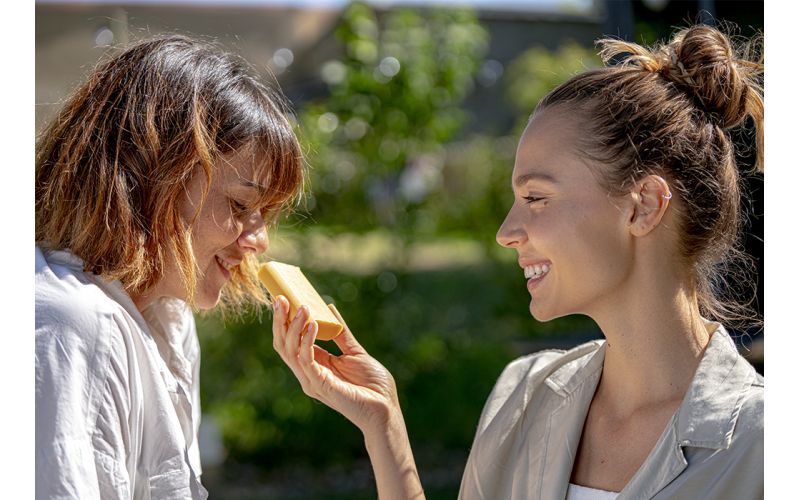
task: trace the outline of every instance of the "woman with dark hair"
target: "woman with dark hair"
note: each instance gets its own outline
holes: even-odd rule
[[[461,485],[460,498],[467,499],[750,499],[763,497],[763,378],[740,356],[723,324],[752,317],[747,308],[720,296],[726,269],[740,259],[739,175],[729,131],[749,117],[757,127],[758,169],[763,171],[763,95],[758,79],[764,67],[737,53],[727,36],[710,26],[694,26],[679,32],[670,42],[651,49],[617,40],[601,40],[604,59],[620,58],[621,64],[579,74],[554,90],[538,104],[519,143],[512,178],[514,202],[496,237],[499,245],[516,250],[531,298],[530,313],[541,322],[571,314],[584,314],[595,320],[606,338],[565,351],[546,351],[518,358],[504,369],[484,407]],[[336,357],[314,345],[315,323],[305,327],[306,311],[289,323],[285,297],[274,300],[274,345],[308,394],[344,414],[362,430],[381,498],[423,498],[392,376],[361,347],[348,329],[336,340],[343,353]]]
[[[68,100],[56,118],[41,134],[36,145],[36,498],[206,498],[201,482],[197,435],[200,413],[198,380],[199,350],[192,310],[222,307],[235,311],[248,304],[266,304],[266,293],[258,281],[255,255],[268,249],[266,224],[291,203],[303,180],[303,161],[282,96],[252,77],[244,62],[209,45],[183,36],[163,36],[136,43],[98,67]]]

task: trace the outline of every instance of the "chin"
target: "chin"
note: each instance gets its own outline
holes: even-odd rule
[[[553,311],[551,308],[544,307],[540,304],[535,303],[533,299],[529,305],[529,310],[534,319],[542,323],[550,321],[567,315],[566,313],[558,313],[557,311]]]
[[[195,307],[199,310],[210,310],[215,308],[219,304],[220,300],[220,291],[215,294],[202,294],[195,297]]]

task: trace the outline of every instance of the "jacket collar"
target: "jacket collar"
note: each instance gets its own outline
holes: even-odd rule
[[[606,340],[596,340],[580,346],[567,353],[568,358],[573,358],[563,364],[546,379],[545,383],[559,395],[563,397],[569,396],[579,388],[583,387],[586,382],[594,382],[592,389],[592,395],[601,374],[604,359]]]
[[[747,391],[755,376],[755,372],[746,360],[739,355],[732,339],[723,326],[716,324],[716,326],[677,414],[676,428],[677,438],[683,446],[691,446],[722,449],[729,447],[738,414]],[[551,374],[545,381],[559,396],[566,397],[589,382],[593,382],[595,389],[600,376],[605,353],[605,341],[593,341],[583,347],[583,355],[565,363]]]
[[[738,415],[747,392],[755,377],[755,371],[745,359],[739,355],[733,341],[723,326],[717,325],[681,406],[678,411],[676,424],[677,438],[682,446],[689,446],[719,449],[729,448]]]
[[[746,393],[755,376],[754,370],[737,352],[735,345],[724,327],[717,324],[683,401],[646,460],[619,495],[618,500],[633,498],[651,498],[682,472],[688,466],[682,447],[689,446],[723,449],[730,445],[735,424]],[[543,478],[542,492],[562,498],[566,490],[588,408],[601,375],[605,351],[605,341],[596,341],[577,348],[583,353],[564,363],[544,381],[563,402],[550,418]]]

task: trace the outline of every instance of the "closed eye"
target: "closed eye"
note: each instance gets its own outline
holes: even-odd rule
[[[241,214],[249,211],[249,208],[243,204],[233,199],[230,199],[231,208],[237,213]]]
[[[528,204],[536,203],[536,202],[544,200],[544,198],[542,197],[528,196],[526,196],[522,198],[524,198]]]

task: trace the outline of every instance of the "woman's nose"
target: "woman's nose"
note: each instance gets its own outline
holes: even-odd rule
[[[496,236],[496,240],[499,245],[510,248],[517,247],[527,239],[527,236],[524,231],[514,219],[513,214],[513,207],[512,207],[497,232]]]
[[[253,252],[259,254],[264,252],[268,249],[269,241],[267,233],[267,229],[262,216],[258,213],[254,213],[248,221],[238,239],[239,245],[245,249]]]

